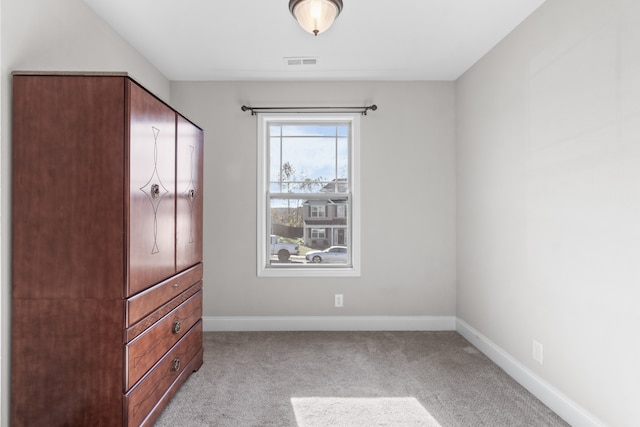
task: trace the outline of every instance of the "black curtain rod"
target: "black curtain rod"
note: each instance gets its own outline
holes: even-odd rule
[[[317,110],[347,110],[361,113],[363,115],[367,115],[367,110],[376,111],[378,106],[374,104],[373,105],[361,107],[250,107],[242,104],[241,111],[251,111],[252,116],[260,112],[269,111],[273,113],[285,113],[297,110],[303,110],[306,112],[325,112]]]

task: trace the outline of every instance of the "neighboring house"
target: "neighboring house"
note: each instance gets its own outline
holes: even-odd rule
[[[310,247],[320,249],[324,249],[330,246],[339,245],[347,245],[348,241],[348,227],[347,223],[348,211],[348,206],[347,199],[336,198],[327,200],[308,200],[304,202],[303,209],[304,245]],[[346,179],[339,179],[325,185],[321,191],[325,192],[346,193],[347,189],[347,183]]]

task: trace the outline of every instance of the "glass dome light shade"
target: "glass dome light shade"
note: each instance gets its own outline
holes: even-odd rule
[[[309,33],[317,35],[325,31],[329,28],[340,13],[343,7],[342,0],[291,0],[289,6],[291,12],[303,29]]]

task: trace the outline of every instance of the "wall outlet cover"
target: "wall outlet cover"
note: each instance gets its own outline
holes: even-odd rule
[[[543,345],[534,339],[533,341],[532,339],[532,356],[535,361],[542,365],[543,363]]]

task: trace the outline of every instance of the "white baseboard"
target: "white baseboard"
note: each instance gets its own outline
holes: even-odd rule
[[[456,327],[456,316],[272,316],[238,317],[232,316],[230,317],[203,317],[203,331],[446,331],[454,331]]]
[[[461,319],[456,319],[456,331],[476,347],[514,379],[573,427],[605,427],[606,425],[552,386],[543,380],[491,341]]]

